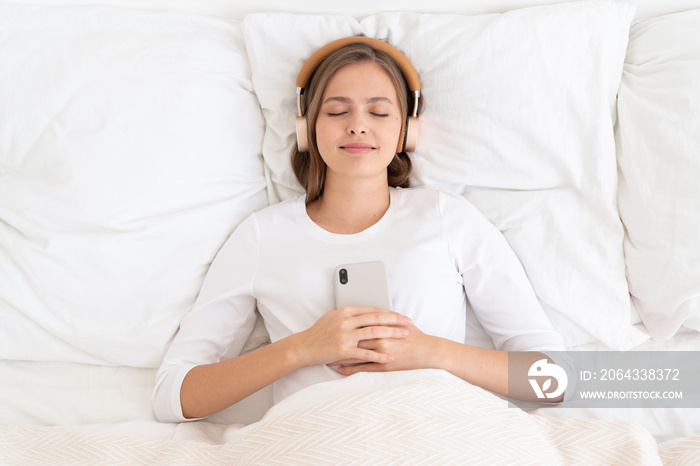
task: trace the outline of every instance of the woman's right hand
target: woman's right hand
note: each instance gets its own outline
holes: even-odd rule
[[[367,340],[405,338],[410,320],[402,315],[382,309],[367,307],[347,307],[337,310],[332,310],[323,315],[316,323],[306,330],[292,335],[237,357],[215,363],[196,366],[188,372],[182,383],[180,398],[182,413],[185,418],[196,418],[208,416],[233,404],[301,367],[332,363],[366,362],[389,363],[393,361],[393,357],[375,350],[359,348],[358,341]]]
[[[408,331],[405,327],[411,324],[411,319],[398,313],[374,307],[358,306],[330,310],[325,314],[310,328],[297,334],[299,345],[301,364],[305,366],[343,362],[374,362],[384,364],[394,361],[392,356],[368,349],[359,348],[358,343],[363,340],[368,340],[392,338],[404,338],[408,336]]]

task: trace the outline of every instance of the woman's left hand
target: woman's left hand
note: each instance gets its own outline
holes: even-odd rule
[[[358,347],[376,351],[393,356],[394,360],[390,363],[385,364],[373,363],[367,363],[363,361],[349,360],[338,361],[328,364],[328,366],[340,366],[337,370],[340,374],[349,375],[359,372],[380,372],[405,370],[435,367],[433,363],[440,339],[426,334],[419,330],[414,324],[405,327],[409,332],[407,337],[400,339],[383,339],[363,340],[358,343]],[[343,364],[356,364],[345,366]]]

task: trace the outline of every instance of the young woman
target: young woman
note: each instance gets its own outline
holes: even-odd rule
[[[517,364],[524,372],[548,350],[564,350],[561,336],[552,329],[518,260],[499,231],[462,197],[427,188],[407,189],[412,164],[402,145],[412,97],[407,89],[405,72],[385,50],[376,40],[355,37],[322,60],[305,91],[307,128],[308,150],[293,150],[292,166],[307,195],[269,207],[251,216],[236,229],[212,264],[194,309],[186,316],[160,370],[154,396],[154,407],[159,420],[172,422],[204,417],[219,411],[272,383],[275,402],[311,384],[366,371],[392,371],[425,368],[441,368],[495,393],[518,398],[531,398],[530,387],[508,393],[508,351],[525,351]],[[333,272],[342,263],[382,260],[388,265],[395,312],[369,307],[334,308]],[[465,316],[467,299],[498,350],[488,350],[465,344]],[[273,343],[243,355],[238,355],[255,322],[257,307]]]

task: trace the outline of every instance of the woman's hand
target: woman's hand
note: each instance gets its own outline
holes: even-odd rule
[[[337,369],[342,375],[349,375],[359,372],[379,372],[404,370],[435,367],[433,361],[440,339],[426,334],[413,325],[409,325],[404,329],[408,330],[408,334],[405,338],[397,339],[390,339],[382,338],[362,340],[357,344],[361,348],[374,351],[383,354],[391,355],[393,359],[387,362],[376,361],[340,360],[327,365],[331,366],[346,364],[358,364],[349,366],[342,366]]]
[[[334,361],[348,360],[386,364],[393,361],[393,356],[361,342],[400,340],[406,338],[409,332],[406,327],[412,322],[409,318],[397,313],[378,308],[362,306],[363,307],[346,307],[329,311],[325,314],[310,328],[296,335],[301,353],[301,365],[327,364]]]
[[[338,366],[337,371],[343,375],[350,375],[360,372],[382,372],[429,368],[442,369],[470,383],[502,396],[527,401],[543,401],[537,399],[529,384],[525,382],[529,368],[537,361],[549,357],[539,352],[520,352],[510,353],[503,351],[481,348],[425,334],[412,324],[404,327],[409,333],[407,337],[398,339],[388,339],[382,338],[359,341],[358,347],[393,356],[392,360],[384,363],[377,361],[368,362],[359,360],[337,360],[327,366]],[[509,373],[519,375],[522,383],[508,385]],[[559,398],[545,400],[549,402],[558,402],[564,399],[563,393]]]

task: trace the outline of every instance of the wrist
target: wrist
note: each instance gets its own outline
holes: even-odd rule
[[[290,368],[294,370],[307,366],[312,365],[309,358],[309,353],[306,346],[302,341],[302,335],[299,333],[293,334],[279,341],[282,346],[282,351],[284,355],[284,359]]]
[[[452,360],[455,355],[450,349],[452,341],[442,338],[433,336],[432,339],[434,340],[431,344],[432,351],[426,353],[425,367],[435,369],[440,369],[448,371],[451,371],[452,367]]]

